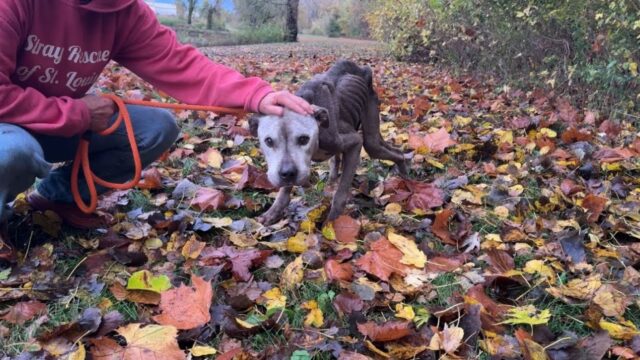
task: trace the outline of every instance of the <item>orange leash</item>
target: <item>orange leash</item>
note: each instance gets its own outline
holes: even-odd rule
[[[221,114],[229,114],[242,115],[246,112],[241,109],[237,109],[209,106],[178,104],[173,104],[139,100],[124,99],[112,94],[104,94],[103,96],[114,101],[118,110],[118,116],[116,120],[109,128],[98,133],[99,135],[106,136],[112,134],[124,122],[134,161],[134,176],[130,181],[121,184],[109,182],[96,176],[91,170],[89,158],[90,132],[86,132],[81,138],[76,153],[72,169],[71,182],[71,187],[73,198],[79,209],[85,213],[90,214],[96,210],[98,197],[96,184],[112,189],[125,190],[130,189],[136,186],[140,180],[142,172],[142,164],[134,133],[132,122],[126,106],[128,104],[179,110],[187,110],[215,112]],[[81,168],[86,180],[90,196],[89,204],[85,203],[80,194],[79,187],[79,174]]]

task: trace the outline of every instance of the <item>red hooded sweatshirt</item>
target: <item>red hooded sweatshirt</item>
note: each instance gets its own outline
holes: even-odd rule
[[[214,63],[193,47],[180,44],[174,32],[159,23],[153,11],[141,0],[93,0],[84,5],[82,0],[0,0],[0,122],[16,124],[36,133],[67,137],[85,132],[89,128],[90,113],[84,102],[79,100],[97,79],[102,70],[110,60],[116,61],[166,93],[185,103],[231,107],[241,107],[248,111],[257,111],[259,103],[266,94],[273,91],[269,84],[258,78],[246,78],[230,68]]]

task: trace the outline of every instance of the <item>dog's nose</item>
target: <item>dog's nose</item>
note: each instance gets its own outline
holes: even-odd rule
[[[279,173],[281,179],[286,182],[291,182],[295,180],[297,176],[298,172],[296,168],[292,166],[290,167],[286,167],[281,169]]]

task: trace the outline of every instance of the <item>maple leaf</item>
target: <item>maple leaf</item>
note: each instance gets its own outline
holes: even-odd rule
[[[325,272],[329,280],[335,280],[350,281],[353,276],[353,266],[349,263],[339,263],[337,260],[331,259],[326,261],[324,265]]]
[[[357,220],[345,215],[340,215],[337,219],[333,221],[333,229],[335,233],[335,238],[338,242],[347,243],[351,243],[355,242],[357,238],[360,231],[360,224]]]
[[[162,176],[157,168],[152,168],[144,171],[142,175],[143,179],[137,185],[138,188],[145,189],[161,189],[164,187],[162,183]]]
[[[427,134],[424,138],[424,144],[429,148],[431,152],[442,152],[448,147],[455,145],[457,142],[450,138],[450,134],[444,128],[440,128],[439,130],[433,133]]]
[[[183,284],[178,288],[163,292],[161,295],[160,308],[162,313],[153,317],[154,321],[162,325],[170,325],[180,330],[189,330],[208,323],[210,319],[209,309],[212,303],[213,295],[211,284],[192,274],[192,287],[188,287]]]
[[[226,259],[231,262],[232,272],[236,279],[244,281],[248,281],[251,277],[249,269],[262,263],[273,252],[270,250],[246,249],[237,249],[234,247],[228,246],[224,246],[219,248],[206,248],[202,251],[200,259],[201,262],[206,263],[212,259]]]
[[[404,204],[405,210],[413,212],[424,212],[428,210],[442,206],[444,203],[444,192],[434,184],[420,182],[412,180],[397,178],[388,179],[384,184],[384,193],[392,195],[388,198],[392,202]]]
[[[368,273],[376,276],[384,281],[388,281],[391,274],[396,273],[403,276],[409,268],[400,262],[403,256],[402,252],[400,251],[384,237],[381,237],[380,239],[372,243],[368,252],[363,256],[356,260],[355,264]]]
[[[93,359],[106,360],[138,360],[155,359],[178,360],[186,359],[186,355],[178,346],[176,338],[177,332],[176,328],[170,326],[148,325],[141,329],[141,324],[135,323],[117,329],[117,332],[126,339],[127,346],[122,347],[115,341],[109,338],[90,339],[93,346],[91,352]]]
[[[429,349],[436,351],[441,350],[448,354],[454,353],[458,348],[461,344],[464,336],[464,330],[459,327],[450,327],[446,324],[444,330],[441,332],[436,332],[433,336],[431,340],[429,345]]]
[[[197,190],[194,198],[191,202],[191,206],[195,206],[202,211],[210,211],[220,209],[224,205],[225,201],[225,194],[220,190],[202,187]]]
[[[404,254],[400,262],[407,265],[412,265],[419,268],[423,268],[427,260],[426,256],[417,246],[415,242],[407,238],[389,231],[388,236],[388,240],[397,248]]]
[[[357,326],[359,332],[376,342],[385,342],[397,340],[411,334],[410,323],[409,321],[388,321],[381,325],[374,322],[358,323]]]
[[[37,315],[46,312],[47,308],[45,304],[39,301],[33,300],[32,301],[22,302],[17,303],[9,308],[4,315],[0,317],[0,319],[4,320],[12,324],[21,325],[30,320]]]
[[[526,305],[528,306],[516,307],[509,310],[506,315],[507,319],[500,323],[503,324],[518,324],[539,325],[548,323],[551,317],[550,309],[544,309],[538,313],[537,309],[532,305]]]

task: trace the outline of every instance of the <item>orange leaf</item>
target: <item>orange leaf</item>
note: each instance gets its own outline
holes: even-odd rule
[[[391,274],[396,273],[404,276],[409,267],[399,262],[403,256],[402,252],[390,243],[385,237],[381,237],[380,239],[371,244],[371,250],[357,260],[356,260],[355,264],[365,271],[379,278],[384,281],[388,281]]]
[[[326,262],[324,267],[327,277],[331,280],[335,280],[350,281],[353,276],[353,269],[351,263],[339,263],[338,261],[331,259]]]
[[[159,189],[163,188],[162,177],[160,173],[157,168],[151,168],[143,172],[143,179],[137,185],[138,188],[143,189]]]
[[[600,215],[604,209],[606,204],[607,200],[606,198],[600,197],[592,194],[588,194],[584,199],[581,206],[589,211],[589,215],[587,220],[591,223],[593,223],[597,221]]]
[[[351,243],[355,242],[360,231],[360,223],[356,220],[349,216],[345,215],[342,215],[336,219],[333,224],[333,228],[336,236],[336,240],[343,243]]]
[[[358,323],[357,326],[359,332],[368,337],[373,341],[378,342],[384,342],[396,340],[403,338],[411,333],[409,326],[410,322],[389,321],[380,326],[376,322]]]
[[[160,324],[173,326],[181,330],[189,330],[208,323],[210,319],[210,314],[209,309],[212,303],[213,293],[211,284],[192,274],[192,287],[188,287],[183,284],[178,288],[166,291],[161,294],[160,308],[162,313],[152,318]]]
[[[429,148],[431,152],[443,152],[446,148],[456,144],[456,142],[451,138],[449,133],[444,128],[440,128],[439,130],[433,133],[428,134],[424,137],[424,141],[425,145]]]
[[[456,212],[452,209],[446,209],[436,215],[435,220],[432,227],[432,232],[444,242],[444,243],[452,245],[457,245],[457,243],[451,236],[449,229],[449,220]]]

